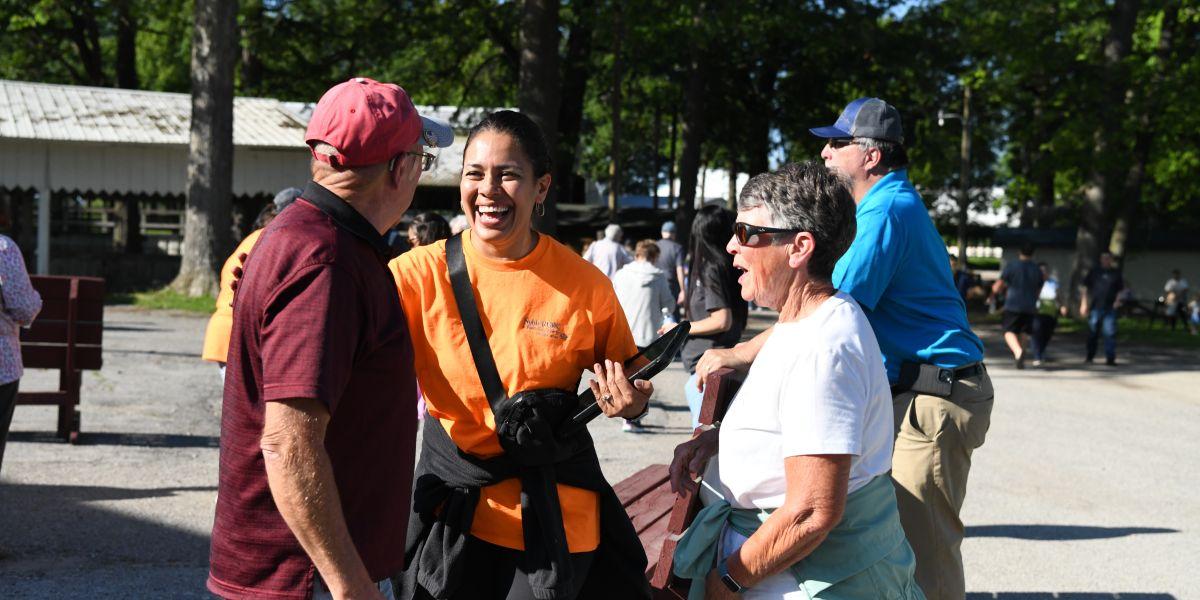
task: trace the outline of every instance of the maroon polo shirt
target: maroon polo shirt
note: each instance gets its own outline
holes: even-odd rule
[[[211,546],[208,590],[225,598],[310,598],[316,569],[278,511],[269,488],[260,446],[265,402],[314,397],[327,406],[331,415],[325,441],[348,530],[372,580],[384,579],[402,569],[414,458],[416,389],[411,341],[393,279],[385,264],[390,252],[383,238],[358,212],[318,184],[309,183],[300,200],[281,213],[264,232],[248,261],[236,296],[223,402],[218,496]]]

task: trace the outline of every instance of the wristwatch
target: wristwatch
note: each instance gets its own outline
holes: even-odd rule
[[[722,583],[733,593],[740,593],[744,592],[746,588],[733,579],[729,573],[726,560],[724,559],[718,561],[717,570]]]

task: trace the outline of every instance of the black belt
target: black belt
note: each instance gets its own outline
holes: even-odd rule
[[[982,361],[967,366],[955,368],[938,368],[937,380],[948,388],[957,381],[973,377],[986,373],[986,369]],[[896,384],[891,386],[891,393],[895,395],[912,390],[918,379],[921,368],[930,366],[917,363],[906,363],[902,365],[899,379]],[[949,390],[944,394],[933,393],[929,391],[919,390],[919,393],[928,393],[945,397],[949,396]]]

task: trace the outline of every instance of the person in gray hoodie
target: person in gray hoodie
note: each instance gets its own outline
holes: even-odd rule
[[[612,277],[613,285],[628,322],[637,347],[644,347],[653,342],[664,319],[664,314],[668,314],[675,308],[675,299],[670,290],[666,272],[654,266],[660,251],[655,241],[647,239],[637,243],[634,254],[636,259],[622,267]],[[626,420],[623,426],[624,432],[639,433],[644,430],[637,420]]]
[[[654,240],[643,240],[638,242],[635,251],[635,260],[625,265],[613,275],[613,283],[617,297],[623,309],[637,345],[642,348],[648,345],[657,337],[657,331],[664,321],[664,310],[671,311],[674,307],[674,299],[671,295],[666,273],[654,265],[660,251]]]

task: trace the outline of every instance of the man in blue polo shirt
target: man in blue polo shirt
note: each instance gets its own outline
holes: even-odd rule
[[[983,344],[970,328],[963,302],[954,285],[945,244],[930,219],[926,207],[908,179],[900,116],[894,107],[876,98],[861,98],[849,103],[833,126],[811,129],[812,134],[827,140],[821,154],[826,166],[845,176],[857,203],[855,240],[834,268],[834,287],[851,294],[864,310],[879,341],[892,390],[897,431],[892,470],[903,527],[917,557],[916,580],[930,600],[966,597],[961,552],[964,528],[960,518],[972,452],[982,444],[989,425],[993,399],[992,385],[983,364]],[[720,366],[746,369],[769,335],[769,331],[732,349],[707,352],[697,365],[699,380]]]

